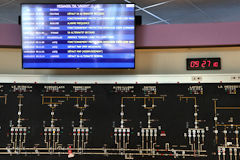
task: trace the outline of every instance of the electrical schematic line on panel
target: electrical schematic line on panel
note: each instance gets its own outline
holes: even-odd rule
[[[23,118],[22,117],[22,110],[23,106],[22,99],[25,97],[22,95],[18,95],[17,97],[19,101],[18,104],[18,113],[17,111],[18,117],[17,122],[17,126],[14,127],[13,125],[11,128],[11,142],[12,146],[11,148],[17,152],[21,152],[25,147],[24,145],[26,141],[27,129],[28,128],[21,123],[27,119]]]
[[[80,96],[42,96],[42,103],[44,106],[44,104],[48,105],[51,110],[51,126],[49,127],[45,127],[44,131],[46,147],[50,150],[48,151],[53,151],[58,148],[60,135],[60,128],[59,126],[55,126],[54,122],[58,120],[54,117],[55,113],[54,112],[56,108],[60,105],[62,105],[64,101],[61,101],[62,100],[66,100],[68,101],[72,99],[75,100],[75,105],[73,106],[79,110],[79,126],[77,127],[73,127],[73,146],[72,150],[75,150],[82,153],[88,142],[89,128],[84,126],[83,122],[86,120],[83,117],[84,111],[88,106],[88,101],[90,100],[94,101],[95,100],[95,96],[88,97]],[[81,101],[85,102],[83,106],[80,105],[79,102],[83,102]],[[57,101],[57,100],[61,100],[59,101]]]
[[[227,159],[234,160],[239,158],[240,157],[239,154],[240,149],[239,144],[239,137],[240,123],[235,121],[234,118],[235,117],[229,117],[229,119],[227,121],[219,120],[220,118],[218,113],[219,111],[223,111],[227,114],[230,110],[236,111],[240,110],[240,107],[236,106],[221,106],[221,107],[217,105],[218,99],[213,99],[214,107],[214,126],[215,140],[217,147],[218,153],[217,151],[218,158],[219,160],[223,160]]]
[[[181,101],[185,100],[187,104],[191,99],[194,103],[193,107],[194,111],[194,115],[193,113],[194,119],[194,127],[192,128],[188,128],[187,134],[186,132],[184,135],[187,139],[188,137],[188,143],[191,147],[191,151],[193,155],[193,156],[200,155],[206,155],[206,150],[203,149],[203,147],[205,143],[205,135],[206,129],[204,128],[199,127],[199,123],[202,122],[203,122],[203,120],[199,120],[198,117],[198,111],[199,105],[197,103],[197,98],[195,97],[191,97],[179,96],[179,100]]]
[[[0,158],[8,160],[13,159],[25,160],[23,158],[44,160],[45,159],[64,159],[68,158],[79,159],[115,159],[119,160],[130,159],[143,159],[190,160],[236,160],[240,158],[240,143],[239,139],[240,121],[239,84],[233,84],[122,84],[15,84],[0,84]]]
[[[7,104],[7,94],[3,95],[5,96],[0,96],[0,102],[2,98],[4,100],[2,100],[4,104]]]
[[[143,104],[142,107],[147,110],[148,123],[147,121],[148,126],[146,128],[142,128],[141,131],[142,143],[141,149],[146,149],[146,153],[148,149],[150,153],[154,147],[155,143],[156,145],[157,137],[157,128],[152,128],[151,126],[151,122],[155,120],[151,119],[151,111],[156,107],[155,102],[156,99],[159,99],[163,101],[165,100],[165,96],[161,96],[159,97],[122,97],[121,100],[121,110],[120,114],[121,116],[120,125],[121,123],[120,128],[116,128],[114,129],[115,143],[117,144],[117,148],[120,149],[126,149],[129,142],[130,128],[128,128],[124,127],[124,123],[126,120],[124,117],[124,107],[126,107],[124,104],[124,100],[130,99],[134,101],[139,100],[143,100]],[[146,102],[147,100],[151,100],[152,104],[151,106],[147,106]]]

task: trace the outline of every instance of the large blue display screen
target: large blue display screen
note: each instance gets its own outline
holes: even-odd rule
[[[22,4],[21,12],[22,28],[22,62],[23,68],[135,68],[135,23],[134,4]]]

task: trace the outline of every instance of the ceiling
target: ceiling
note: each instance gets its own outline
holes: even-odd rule
[[[0,23],[18,23],[18,17],[20,14],[20,3],[49,3],[47,2],[55,3],[136,3],[136,15],[142,15],[142,23],[146,25],[157,24],[173,24],[196,23],[223,22],[227,22],[240,21],[240,0],[0,0]]]

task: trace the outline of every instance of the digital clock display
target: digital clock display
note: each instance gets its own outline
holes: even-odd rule
[[[187,61],[187,70],[220,70],[221,68],[221,59],[219,58],[188,58]]]

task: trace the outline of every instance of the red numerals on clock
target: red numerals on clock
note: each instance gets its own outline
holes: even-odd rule
[[[192,68],[196,68],[201,67],[203,68],[208,67],[212,67],[210,66],[214,67],[218,67],[219,63],[217,62],[213,62],[212,64],[210,60],[204,60],[202,61],[191,61],[190,64],[191,69]]]
[[[195,68],[199,67],[199,61],[191,61],[190,66],[191,68]]]
[[[219,63],[218,62],[214,62],[213,65],[213,67],[218,67],[219,65]]]
[[[187,70],[217,70],[221,69],[221,62],[220,58],[194,58],[192,59],[187,59]]]
[[[203,60],[201,66],[202,68],[203,66],[203,68],[207,66],[210,67],[211,67],[211,61],[209,60],[205,61],[207,60]]]

